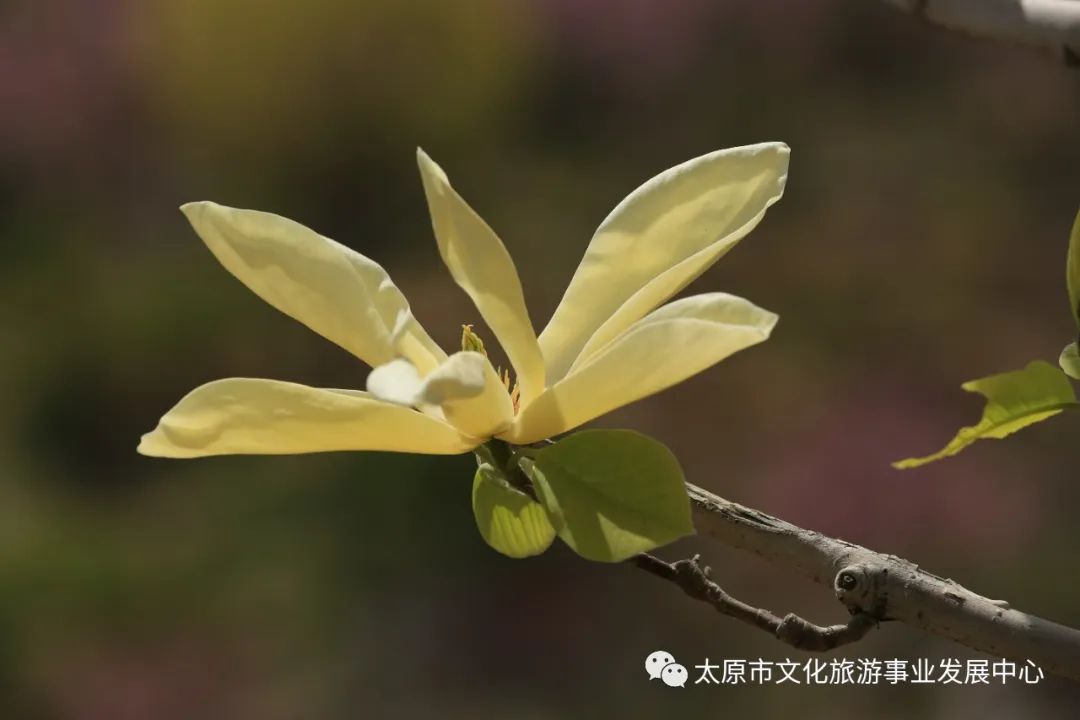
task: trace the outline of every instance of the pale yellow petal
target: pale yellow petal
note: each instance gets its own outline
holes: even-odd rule
[[[768,143],[718,151],[678,165],[649,180],[621,202],[598,228],[561,302],[539,339],[546,365],[547,381],[551,385],[564,376],[582,353],[590,354],[606,345],[635,322],[688,285],[761,222],[767,208],[781,197],[786,182],[789,148],[781,143]]]
[[[379,401],[362,392],[319,389],[293,383],[257,379],[235,378],[211,382],[192,391],[162,418],[155,430],[143,436],[138,452],[150,456],[184,458],[231,454],[289,454],[352,450],[375,450],[430,454],[459,454],[470,450],[478,443],[443,422],[415,410]]]
[[[367,391],[378,400],[406,406],[416,406],[424,383],[417,368],[409,361],[403,358],[398,358],[387,363],[376,367],[369,373],[366,383]]]
[[[489,365],[487,359],[482,353],[473,351],[460,351],[452,355],[425,379],[418,394],[418,401],[429,405],[439,405],[447,401],[472,398],[479,396],[484,392],[485,380],[484,366]]]
[[[484,320],[495,335],[516,372],[523,399],[535,397],[544,387],[544,363],[534,329],[528,314],[519,278],[512,259],[497,235],[451,186],[443,170],[422,151],[418,150],[418,163],[440,253],[454,280],[470,296]]]
[[[737,297],[721,293],[691,296],[671,303],[640,320],[586,363],[561,380],[521,411],[511,429],[499,437],[510,442],[522,444],[535,442],[565,432],[608,412],[678,383],[740,350],[766,340],[776,322],[777,316]]]
[[[181,208],[201,238],[226,269],[267,302],[373,366],[387,362],[398,356],[407,357],[424,375],[444,360],[447,355],[435,344],[413,316],[406,300],[382,267],[366,257],[287,218],[268,213],[230,208],[209,202],[188,203]]]
[[[425,378],[420,379],[415,369],[406,360],[400,359],[374,369],[368,378],[367,385],[370,392],[379,399],[434,411],[465,435],[478,438],[487,438],[508,428],[514,417],[513,405],[508,392],[486,357],[479,352],[463,351],[454,354]]]
[[[514,418],[513,404],[505,387],[487,358],[478,352],[460,352],[454,354],[442,365],[425,379],[420,399],[423,404],[438,405],[442,410],[446,421],[463,433],[473,437],[485,439],[505,430],[510,426]]]

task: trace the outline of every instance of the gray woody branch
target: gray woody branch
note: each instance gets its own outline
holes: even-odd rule
[[[820,627],[791,614],[781,619],[768,611],[754,608],[727,595],[698,564],[696,558],[669,564],[647,555],[636,558],[636,565],[678,585],[690,596],[709,603],[720,612],[756,626],[803,650],[824,651],[859,639],[880,620],[902,622],[987,653],[1019,661],[1031,660],[1048,672],[1080,681],[1080,631],[1010,608],[1007,603],[980,596],[953,581],[928,573],[909,561],[806,530],[772,516],[726,500],[688,483],[698,534],[757,555],[822,584],[829,585],[853,618],[847,625]]]
[[[823,652],[860,640],[877,624],[877,620],[865,613],[853,613],[850,621],[845,624],[822,627],[791,613],[782,618],[767,610],[751,606],[731,596],[710,578],[710,568],[700,566],[697,555],[691,559],[668,563],[648,554],[641,554],[635,558],[635,564],[648,572],[675,583],[689,596],[707,603],[720,613],[732,617],[764,631],[797,649],[813,652]]]
[[[891,5],[931,23],[976,36],[1008,41],[1051,49],[1069,65],[1080,65],[1080,0],[885,0]]]

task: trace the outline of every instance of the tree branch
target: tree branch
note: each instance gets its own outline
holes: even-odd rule
[[[729,595],[709,577],[710,569],[699,565],[697,555],[690,559],[669,563],[647,554],[641,554],[634,559],[636,566],[676,584],[689,596],[712,605],[717,611],[758,628],[797,649],[814,652],[827,651],[862,639],[878,622],[863,612],[856,612],[847,624],[822,627],[791,613],[781,618],[767,610],[751,606]]]
[[[736,504],[688,483],[698,534],[747,551],[799,573],[819,584],[828,584],[855,619],[864,616],[866,621],[896,620],[987,653],[1020,661],[1032,660],[1046,671],[1080,681],[1080,631],[1010,608],[1007,603],[981,596],[948,579],[928,573],[909,561],[806,530],[762,512]],[[781,620],[767,611],[755,609],[729,597],[699,569],[697,578],[692,566],[676,563],[665,569],[646,560],[646,570],[673,580],[690,595],[714,604],[718,611],[742,619],[780,637]],[[835,628],[846,628],[854,640],[862,637],[871,626],[823,628],[801,621],[828,634],[843,634]],[[830,647],[803,647],[808,650],[824,650]]]
[[[888,4],[931,23],[973,35],[1052,49],[1067,65],[1080,66],[1080,0],[885,0]]]

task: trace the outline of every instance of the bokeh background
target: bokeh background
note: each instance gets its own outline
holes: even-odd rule
[[[748,716],[982,718],[1075,717],[1080,690],[1062,681],[987,687],[689,687],[677,691],[646,681],[644,656],[662,647],[688,665],[723,658],[807,658],[694,602],[634,568],[589,565],[558,545],[542,558],[517,563],[492,553],[477,536],[469,507],[473,460],[364,454],[164,461],[135,455],[138,436],[191,387],[222,376],[263,376],[327,386],[363,387],[367,367],[258,300],[217,265],[175,208],[197,198],[281,212],[384,263],[434,337],[450,348],[477,314],[446,273],[435,250],[413,155],[421,144],[501,235],[517,261],[536,326],[545,324],[596,225],[619,199],[654,173],[715,148],[781,139],[794,149],[787,194],[755,232],[690,289],[732,291],[781,314],[775,337],[672,390],[606,417],[603,426],[639,428],[672,446],[692,481],[805,526],[913,559],[931,570],[1064,623],[1080,626],[1079,418],[1064,417],[925,469],[900,473],[889,461],[934,450],[981,411],[961,381],[1055,357],[1073,334],[1062,275],[1068,231],[1080,201],[1080,74],[1035,51],[979,41],[918,24],[877,1],[437,0],[8,0],[0,12],[0,718],[26,719],[562,718]],[[701,550],[725,587],[745,600],[826,623],[844,620],[829,592],[718,545],[689,540],[665,551],[671,559]],[[974,654],[904,627],[887,626],[837,656],[935,660]]]

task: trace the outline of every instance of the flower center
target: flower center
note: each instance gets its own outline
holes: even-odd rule
[[[461,346],[463,351],[479,352],[486,358],[488,357],[482,339],[473,330],[471,324],[463,324]],[[509,369],[503,370],[499,368],[495,369],[511,399],[515,416],[519,409],[520,389],[516,381],[511,384],[511,375]]]

